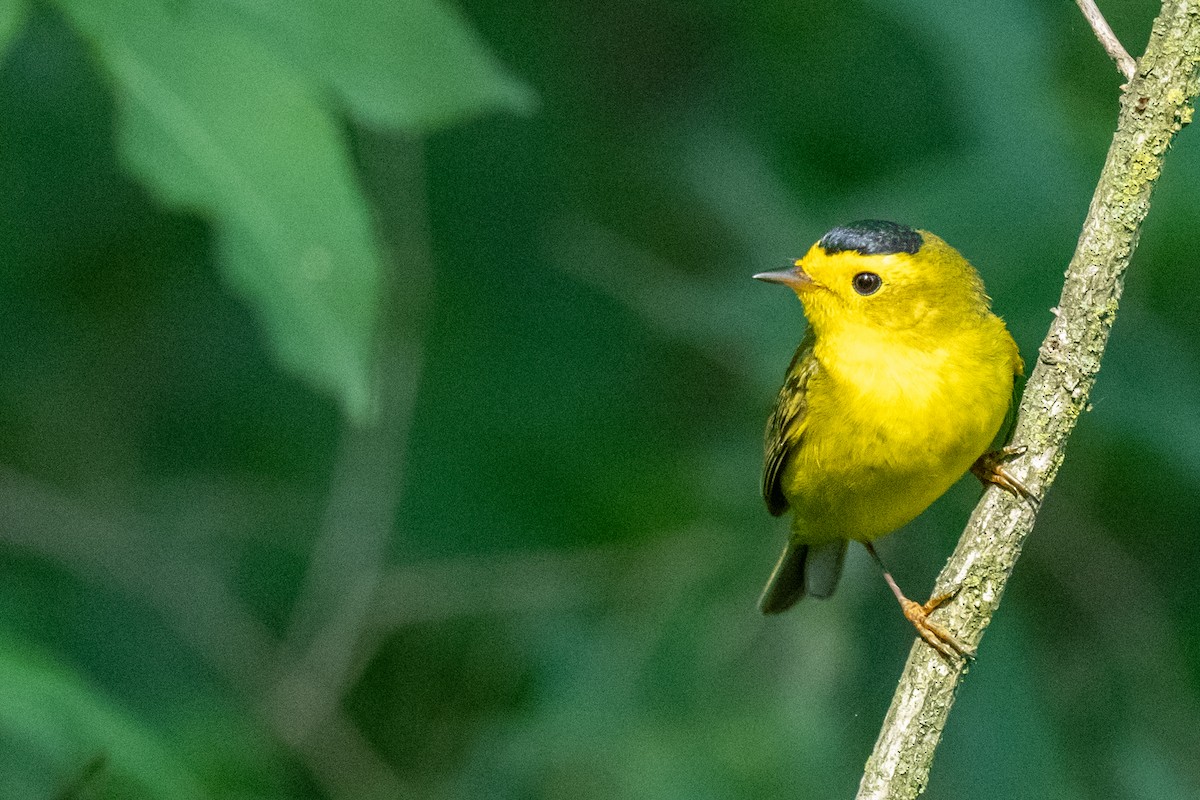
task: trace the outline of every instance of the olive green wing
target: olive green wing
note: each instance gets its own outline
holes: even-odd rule
[[[807,408],[807,386],[818,366],[813,352],[815,337],[810,328],[797,349],[789,366],[773,410],[768,419],[764,437],[764,466],[762,484],[762,493],[771,514],[778,516],[787,511],[790,505],[781,486],[782,476],[790,453],[798,446],[801,436],[802,425]]]
[[[991,446],[990,450],[997,450],[1009,444],[1016,426],[1018,408],[1020,403],[1027,380],[1018,358],[1018,365],[1014,375],[1014,384],[1010,403],[1004,419]]]

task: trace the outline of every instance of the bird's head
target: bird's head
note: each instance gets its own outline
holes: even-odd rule
[[[961,254],[934,234],[886,221],[868,220],[834,228],[813,245],[806,255],[784,270],[757,274],[756,279],[788,285],[798,294],[816,334],[851,325],[901,331],[951,323],[968,315],[988,314],[990,303],[977,272]]]

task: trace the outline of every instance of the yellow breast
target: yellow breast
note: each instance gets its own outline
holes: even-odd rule
[[[1003,422],[1012,397],[1016,349],[1001,320],[990,316],[974,329],[966,328],[935,343],[912,341],[866,326],[847,326],[828,337],[819,337],[812,355],[820,364],[806,390],[807,412],[792,440],[797,443],[783,475],[783,489],[795,512],[794,535],[803,542],[842,539],[872,540],[908,523],[948,489],[993,442]]]

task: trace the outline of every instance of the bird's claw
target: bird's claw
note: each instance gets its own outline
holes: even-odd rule
[[[928,619],[929,614],[958,594],[958,588],[950,592],[935,596],[923,605],[906,598],[901,601],[902,610],[905,616],[915,627],[921,638],[951,662],[957,656],[972,661],[975,657],[975,649],[966,645],[942,626]]]
[[[1004,462],[1027,453],[1027,446],[1007,446],[995,451],[988,452],[978,458],[971,467],[971,471],[984,484],[994,484],[1029,503],[1036,512],[1040,505],[1040,499],[1006,468]]]

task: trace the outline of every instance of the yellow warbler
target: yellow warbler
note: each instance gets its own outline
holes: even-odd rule
[[[870,219],[832,229],[790,268],[753,277],[790,286],[802,302],[810,326],[790,365],[766,429],[763,494],[771,514],[794,513],[790,538],[761,597],[760,608],[766,614],[782,612],[807,594],[825,598],[834,592],[849,540],[861,541],[882,566],[871,542],[913,520],[968,470],[1034,502],[1034,496],[1005,470],[1003,460],[1024,451],[1021,447],[989,452],[1011,408],[1015,379],[1024,370],[1018,349],[1002,320],[992,313],[980,276],[964,257],[935,234],[892,223]],[[920,635],[946,656],[971,651],[927,616],[949,596],[936,597],[922,605],[907,599],[885,568],[883,575]]]

